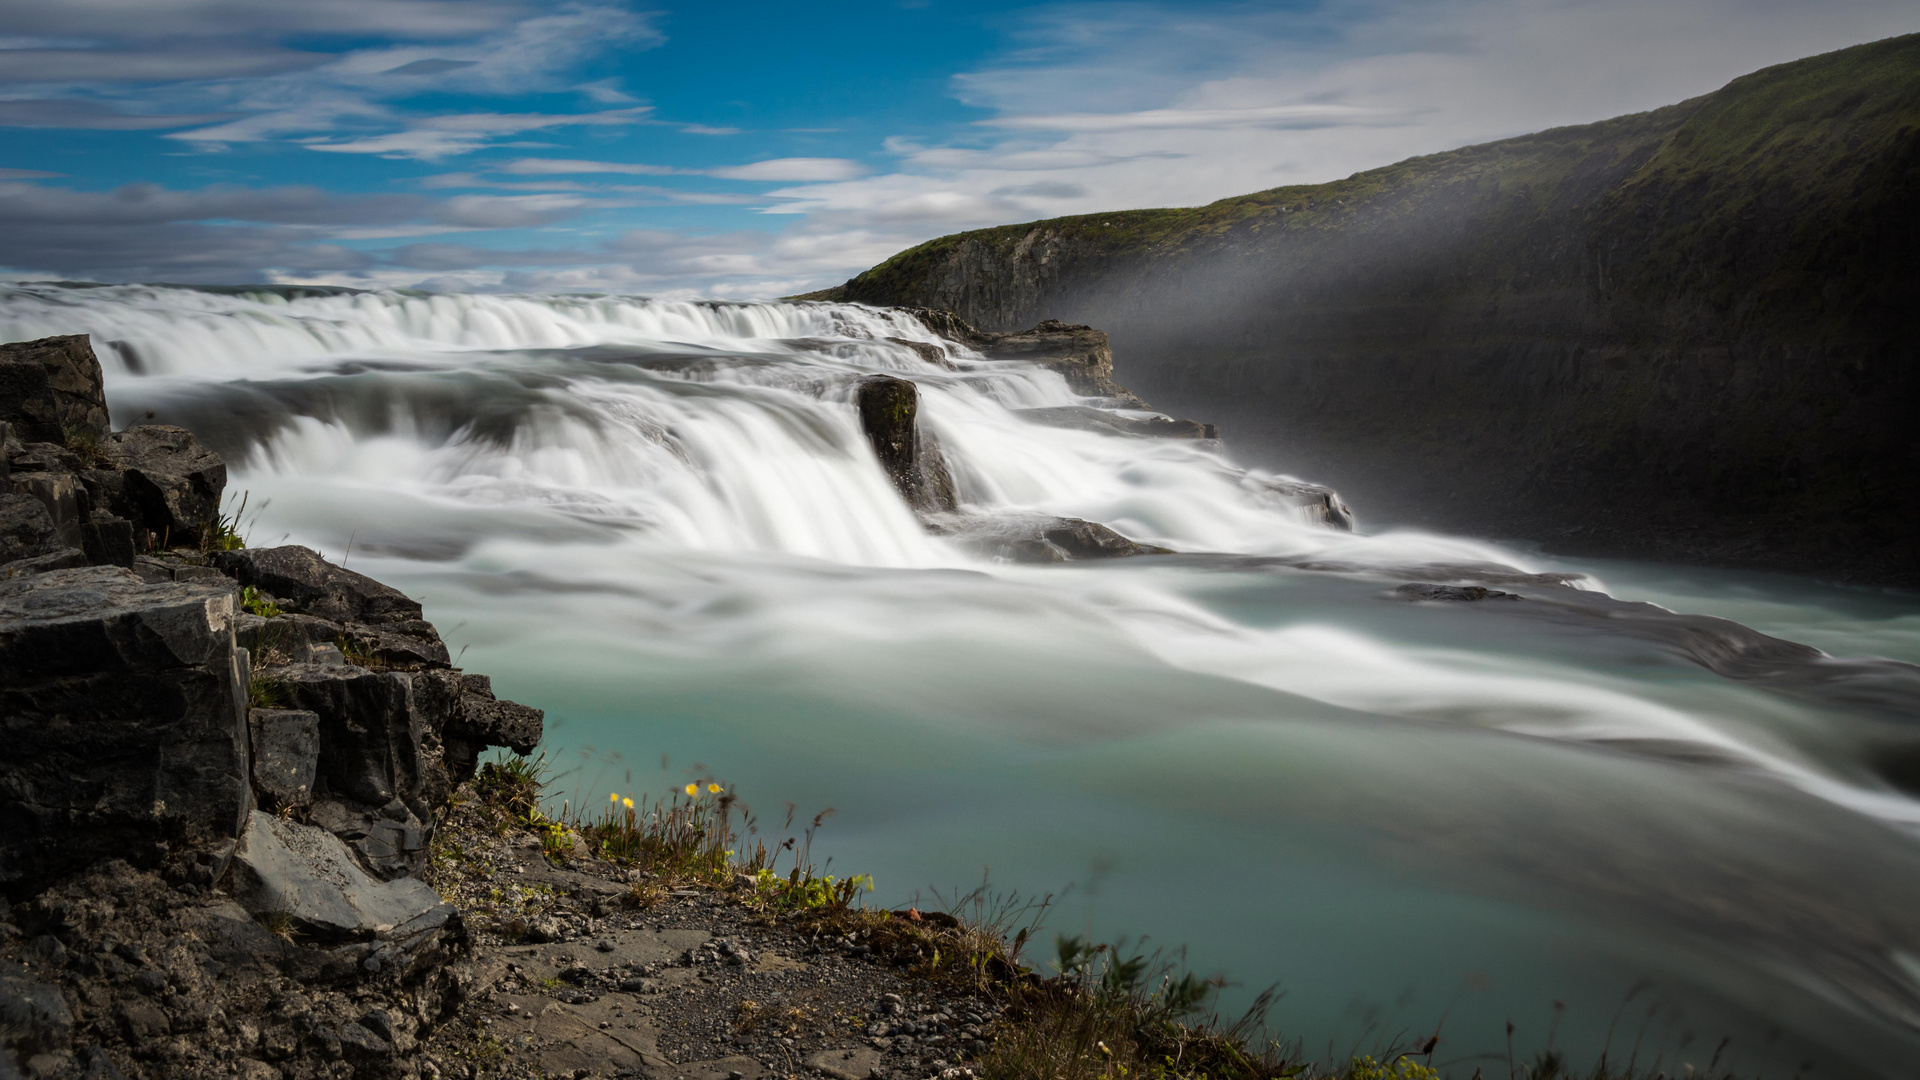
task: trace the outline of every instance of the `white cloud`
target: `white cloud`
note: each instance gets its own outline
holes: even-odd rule
[[[727,179],[800,182],[848,180],[863,175],[867,170],[857,162],[845,159],[796,157],[760,161],[745,165],[707,170],[708,175]]]
[[[1014,115],[979,121],[980,125],[1008,129],[1059,132],[1107,132],[1164,129],[1180,130],[1262,128],[1281,129],[1332,126],[1362,123],[1405,123],[1410,113],[1348,105],[1303,103],[1296,104],[1217,108],[1166,108],[1117,113],[1081,113],[1042,115]]]
[[[304,139],[301,144],[312,150],[343,153],[362,153],[431,161],[471,152],[494,143],[499,137],[558,127],[620,125],[640,122],[651,108],[644,106],[625,110],[580,114],[457,114],[426,117],[413,121],[412,126],[400,131],[348,140]],[[166,136],[194,142],[219,142],[240,141],[246,137],[265,138],[271,133],[252,134],[241,123],[218,128],[181,132]]]
[[[447,37],[491,30],[525,13],[531,5],[484,0],[302,0],[298,3],[260,3],[255,0],[60,0],[55,4],[32,0],[7,0],[0,4],[0,18],[11,31],[32,34],[167,38],[186,37],[224,37],[289,33],[337,33],[348,26],[357,34],[408,37]]]
[[[0,99],[0,127],[53,128],[106,130],[149,130],[205,124],[227,118],[218,114],[179,115],[122,113],[92,101],[69,99]]]
[[[578,85],[573,88],[600,104],[620,104],[637,103],[638,99],[620,89],[622,80],[618,78],[609,78]]]
[[[497,167],[497,171],[515,175],[625,174],[632,175],[655,175],[698,174],[694,171],[650,164],[605,162],[563,159],[521,158]]]
[[[821,158],[783,158],[709,169],[689,169],[649,164],[566,159],[520,158],[497,167],[497,171],[515,175],[629,174],[634,175],[703,175],[726,179],[780,182],[848,180],[862,175],[867,171],[859,163],[843,159]]]
[[[953,80],[957,98],[991,113],[940,144],[921,138],[887,140],[893,169],[843,180],[812,180],[776,190],[769,212],[803,216],[811,227],[872,228],[921,240],[958,229],[1113,209],[1191,205],[1286,184],[1322,182],[1424,153],[1652,108],[1699,95],[1761,66],[1913,30],[1916,22],[1908,0],[1839,0],[1819,5],[1753,0],[1475,0],[1444,7],[1412,0],[1289,8],[1215,4],[1057,4],[1032,13],[1013,50]]]
[[[632,52],[664,42],[651,14],[633,12],[616,0],[576,0],[533,13],[524,5],[471,0],[318,0],[307,6],[340,17],[334,22],[284,12],[295,5],[259,5],[276,10],[247,16],[225,0],[154,0],[156,26],[177,23],[181,29],[171,36],[137,20],[92,42],[60,40],[60,49],[31,38],[14,42],[31,47],[0,54],[0,81],[41,81],[45,100],[35,114],[59,121],[51,104],[70,101],[66,126],[137,128],[194,125],[169,137],[213,150],[232,143],[291,140],[316,150],[432,160],[467,153],[513,135],[563,126],[651,123],[650,108],[614,88],[615,79],[579,85],[577,69],[590,57],[615,49]],[[412,114],[387,103],[417,97],[425,89],[471,96],[516,96],[571,88],[623,108],[581,114],[505,113]],[[400,38],[402,43],[331,54],[287,49],[271,37],[321,26]],[[51,29],[109,23],[118,0],[82,0],[66,19],[25,19]],[[132,91],[112,87],[128,81],[161,84]],[[230,42],[200,40],[193,35],[235,38]],[[225,31],[217,26],[224,13],[232,18]]]
[[[419,180],[423,194],[338,199],[309,189],[63,191],[35,184],[0,183],[0,211],[15,249],[32,251],[36,269],[195,281],[274,277],[351,284],[463,283],[471,288],[596,289],[675,295],[769,295],[831,284],[925,238],[964,228],[1131,207],[1190,205],[1288,183],[1319,182],[1422,153],[1669,104],[1764,65],[1915,29],[1911,0],[1400,0],[1329,0],[1300,6],[1196,0],[1180,3],[1053,3],[1017,16],[1010,48],[954,78],[953,92],[978,118],[883,141],[873,156],[778,158],[710,168],[599,160],[618,150],[561,150]],[[595,77],[594,58],[662,43],[658,19],[613,0],[528,4],[482,0],[304,0],[300,5],[238,0],[0,0],[0,79],[20,87],[0,118],[146,128],[209,118],[169,137],[191,145],[279,141],[325,151],[439,161],[577,125],[721,136],[742,132],[663,118],[644,104],[645,86]],[[632,230],[607,240],[569,233],[540,248],[456,242],[446,232],[545,227],[598,209],[666,205],[747,205],[785,228],[695,232]],[[607,108],[588,114],[462,111],[437,117],[408,111],[425,88],[467,99],[573,94]],[[358,26],[390,44],[336,54],[305,51],[285,35]],[[627,178],[698,175],[768,186],[713,193],[622,181]],[[419,240],[384,252],[355,251],[340,241]],[[127,81],[201,80],[127,89]],[[48,179],[17,169],[0,181]],[[776,141],[758,153],[791,152]]]

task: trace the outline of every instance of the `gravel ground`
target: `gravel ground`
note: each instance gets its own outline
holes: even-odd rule
[[[913,975],[920,948],[867,931],[829,932],[815,916],[760,911],[747,889],[665,888],[643,873],[592,859],[548,862],[537,834],[516,827],[498,836],[486,811],[469,802],[456,805],[441,828],[430,878],[443,895],[465,910],[473,955],[457,969],[468,999],[425,1043],[419,1067],[425,1076],[647,1077],[651,1080],[744,1080],[812,1076],[849,1080],[970,1077],[969,1062],[988,1049],[999,1005]]]

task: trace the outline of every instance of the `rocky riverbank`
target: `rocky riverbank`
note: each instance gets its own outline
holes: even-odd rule
[[[531,754],[543,735],[541,711],[495,698],[486,676],[458,669],[416,600],[301,547],[245,549],[223,512],[226,466],[180,427],[110,428],[97,361],[84,335],[0,347],[0,705],[0,890],[0,1078],[231,1077],[644,1076],[712,1080],[805,1072],[856,1080],[902,1065],[938,1071],[979,1050],[992,1005],[958,1003],[904,973],[926,950],[896,957],[824,932],[818,907],[845,912],[849,891],[783,914],[775,891],[729,870],[694,881],[605,858],[530,802],[508,812],[471,784],[487,747]],[[888,939],[931,941],[948,923],[906,928]]]

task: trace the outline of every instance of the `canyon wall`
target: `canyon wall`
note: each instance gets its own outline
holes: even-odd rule
[[[1329,184],[1281,188],[1194,208],[1087,215],[957,234],[916,247],[816,298],[950,309],[984,330],[1013,330],[1049,317],[1108,330],[1122,381],[1160,408],[1217,422],[1236,453],[1341,488],[1364,524],[1405,523],[1545,543],[1553,550],[1793,570],[1877,584],[1920,585],[1920,80],[1920,34],[1767,68],[1708,95],[1659,110],[1410,160]]]

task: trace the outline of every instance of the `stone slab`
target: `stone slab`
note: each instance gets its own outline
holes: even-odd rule
[[[342,841],[329,832],[254,811],[235,853],[235,886],[237,898],[254,914],[282,913],[302,925],[324,933],[361,935],[386,933],[427,916],[445,905],[427,884],[411,877],[381,883],[365,872]]]

